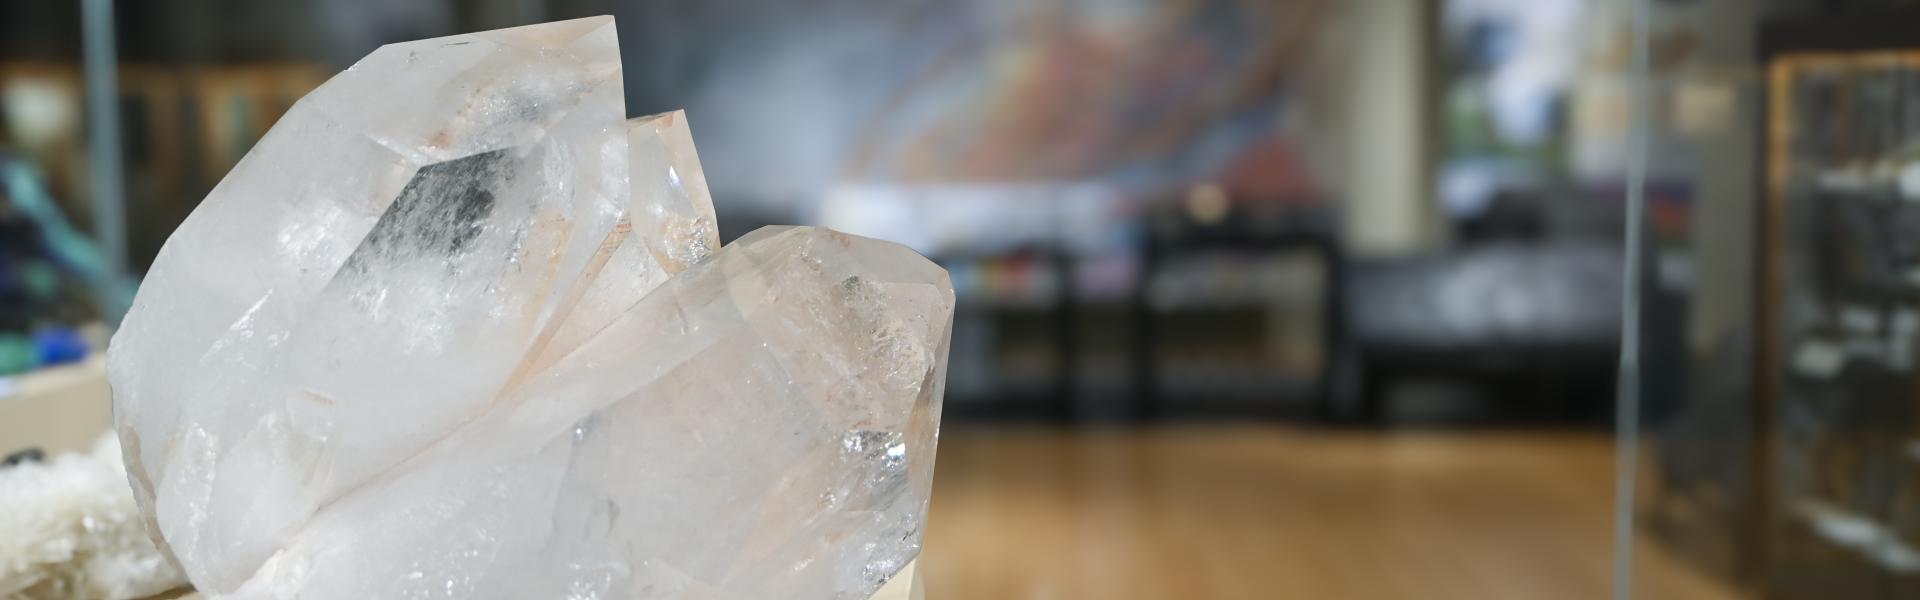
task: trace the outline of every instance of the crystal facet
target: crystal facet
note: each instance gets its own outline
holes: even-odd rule
[[[766,227],[722,248],[685,115],[673,113],[625,121],[614,22],[595,18],[384,46],[297,103],[192,214],[162,249],[109,353],[116,423],[135,494],[159,543],[205,595],[244,598],[866,598],[917,555],[933,468],[953,298],[946,272],[902,246],[813,228]]]

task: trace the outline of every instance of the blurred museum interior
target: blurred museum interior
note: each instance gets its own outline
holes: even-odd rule
[[[85,448],[109,423],[103,356],[112,326],[168,235],[298,98],[383,43],[602,14],[617,16],[629,116],[685,108],[727,242],[765,224],[809,223],[906,244],[949,269],[957,295],[938,472],[921,572],[929,598],[1604,598],[1625,579],[1645,598],[1920,598],[1920,52],[1920,2],[1903,0],[720,0],[170,0],[150,2],[8,1],[0,10],[0,451],[26,463]],[[1633,402],[1640,433],[1617,462],[1618,400]],[[1620,380],[1624,327],[1637,322],[1633,375]],[[1616,504],[1616,477],[1635,483],[1629,506]],[[87,3],[110,7],[109,23],[88,23]],[[1635,534],[1614,554],[1616,517]],[[1644,219],[1628,219],[1629,198],[1644,200]]]

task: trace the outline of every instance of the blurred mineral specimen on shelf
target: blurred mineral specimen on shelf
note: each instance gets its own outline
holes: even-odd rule
[[[117,426],[136,497],[161,547],[209,598],[866,598],[918,555],[937,439],[953,298],[946,272],[903,246],[812,228],[768,227],[721,248],[709,197],[684,115],[674,113],[626,121],[614,22],[600,17],[384,46],[299,101],[205,200],[163,247],[109,353]]]

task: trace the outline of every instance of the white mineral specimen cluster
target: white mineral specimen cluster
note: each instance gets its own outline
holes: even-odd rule
[[[299,101],[196,209],[161,250],[109,353],[116,425],[134,494],[159,545],[207,597],[328,599],[429,598],[864,599],[918,555],[931,481],[954,299],[946,272],[905,247],[814,228],[771,226],[720,247],[710,199],[684,115],[673,113],[626,121],[614,21],[601,17],[384,46]]]

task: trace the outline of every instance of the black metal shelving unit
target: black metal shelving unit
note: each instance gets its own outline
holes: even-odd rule
[[[1343,289],[1344,261],[1333,215],[1318,203],[1242,202],[1226,215],[1208,222],[1198,221],[1171,201],[1148,210],[1142,253],[1142,282],[1131,305],[1137,342],[1133,350],[1134,399],[1132,413],[1143,419],[1216,414],[1264,417],[1328,414],[1328,398],[1334,394],[1330,373],[1345,344]],[[1309,253],[1319,262],[1322,276],[1317,292],[1318,364],[1302,371],[1276,367],[1254,356],[1234,366],[1196,368],[1200,361],[1182,361],[1175,357],[1181,345],[1169,339],[1205,328],[1224,338],[1222,329],[1247,326],[1260,318],[1272,318],[1274,299],[1253,288],[1241,293],[1191,297],[1196,301],[1156,301],[1153,291],[1156,282],[1184,258],[1221,254],[1270,258],[1291,253]],[[1221,344],[1233,344],[1232,340],[1215,340]]]

